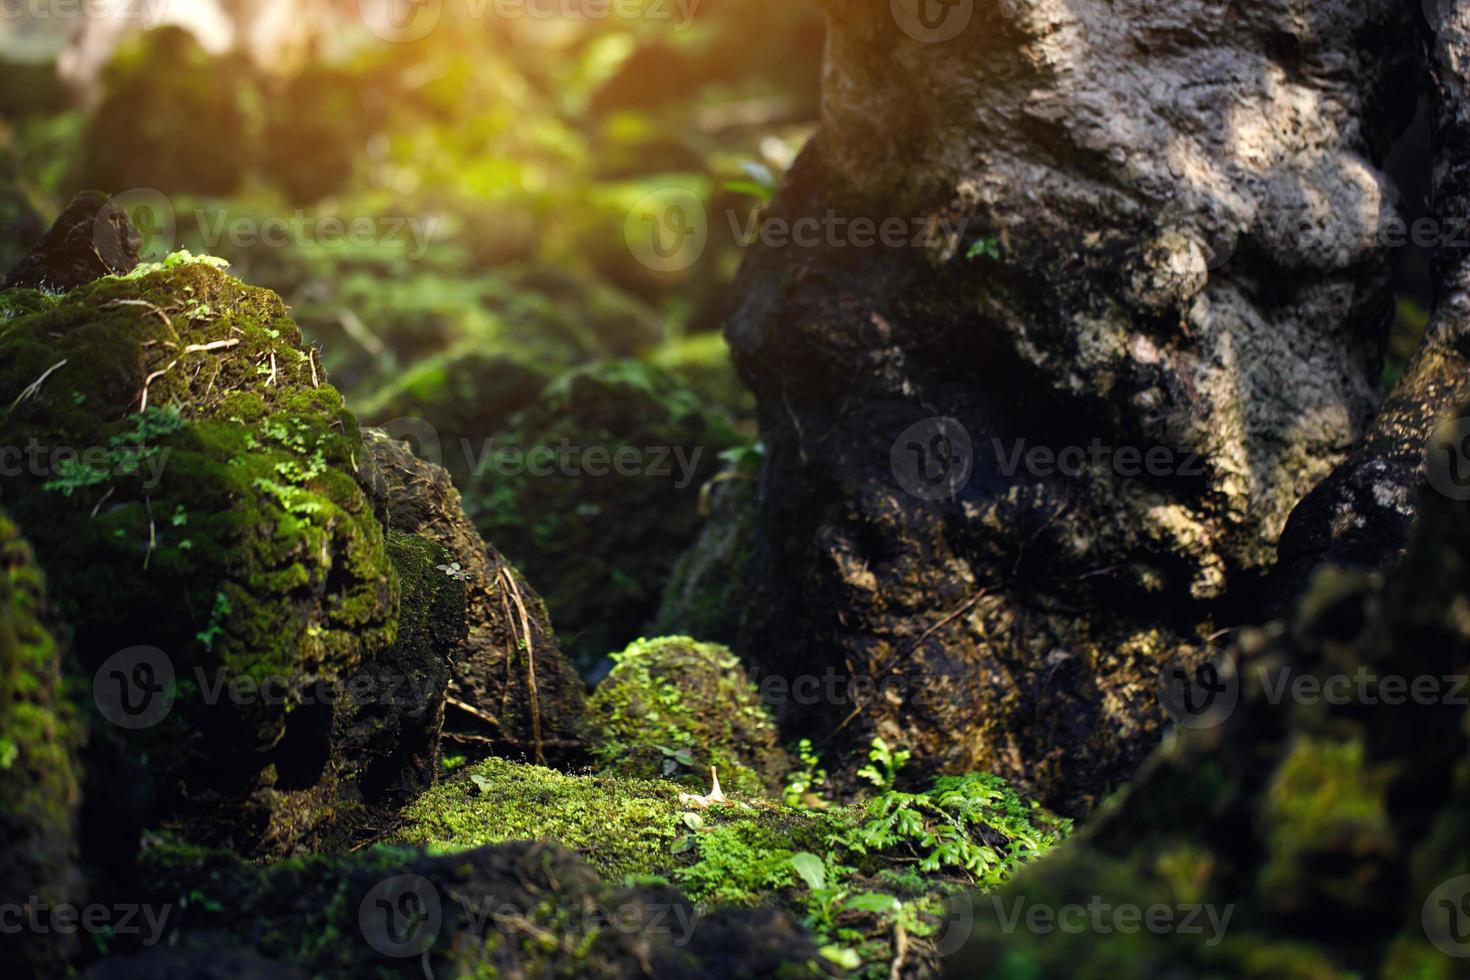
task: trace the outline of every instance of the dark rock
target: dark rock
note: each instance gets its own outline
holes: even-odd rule
[[[0,289],[22,288],[66,292],[106,275],[124,275],[138,264],[140,236],[125,214],[108,203],[108,195],[97,192],[85,192],[77,195],[35,248],[9,272]]]

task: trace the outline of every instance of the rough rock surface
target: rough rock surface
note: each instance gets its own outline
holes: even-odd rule
[[[1232,711],[1200,716],[1201,726],[1179,730],[1078,838],[991,898],[976,900],[974,941],[948,967],[960,976],[1102,979],[1119,973],[1176,977],[1413,977],[1440,980],[1464,976],[1464,898],[1470,886],[1470,724],[1462,689],[1470,663],[1470,505],[1430,494],[1402,563],[1386,576],[1329,568],[1318,573],[1289,623],[1245,633],[1231,652],[1240,696]],[[1070,905],[1200,907],[1230,918],[1224,929],[1054,932],[1044,936],[1003,925],[1013,910]]]
[[[8,273],[0,289],[20,288],[68,291],[103,276],[125,274],[137,266],[140,236],[125,214],[108,204],[109,196],[98,192],[83,192],[72,201],[44,237]]]
[[[725,331],[743,375],[757,394],[768,461],[762,477],[751,622],[736,649],[775,671],[818,674],[830,667],[889,690],[801,712],[800,725],[860,746],[875,732],[911,746],[928,768],[996,770],[1071,813],[1084,810],[1132,770],[1158,734],[1155,680],[1167,657],[1199,658],[1216,632],[1253,616],[1259,584],[1292,506],[1341,459],[1369,421],[1389,306],[1386,251],[1377,237],[1394,210],[1392,190],[1375,166],[1413,89],[1406,33],[1417,11],[1397,2],[1131,3],[1090,0],[983,1],[946,7],[946,24],[964,25],[950,40],[902,16],[903,5],[830,0],[823,125],[764,218],[767,228],[858,217],[938,228],[920,247],[858,247],[837,224],[835,247],[759,244],[748,255]],[[956,493],[935,495],[908,471],[919,471]],[[1026,461],[1039,446],[1067,464]]]
[[[471,754],[508,754],[537,761],[577,759],[586,749],[585,687],[563,656],[543,601],[508,561],[482,540],[461,509],[459,495],[444,468],[416,458],[407,446],[379,430],[366,429],[363,442],[372,465],[365,477],[387,528],[424,538],[442,549],[450,576],[464,584],[468,630],[451,652],[452,678],[448,693],[446,738]]]

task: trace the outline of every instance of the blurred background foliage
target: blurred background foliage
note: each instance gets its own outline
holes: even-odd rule
[[[674,563],[700,532],[702,489],[732,452],[754,444],[754,407],[716,330],[741,253],[740,234],[816,125],[823,24],[814,4],[736,0],[642,0],[617,4],[451,0],[403,4],[402,14],[434,17],[431,29],[386,30],[377,0],[171,0],[132,17],[6,19],[0,26],[0,264],[7,268],[31,247],[75,191],[94,188],[123,196],[153,256],[178,248],[224,256],[241,279],[279,291],[359,417],[416,438],[421,453],[449,467],[483,533],[531,575],[575,659],[589,671],[648,627]],[[680,475],[529,478],[476,469],[488,439],[498,444],[700,449],[692,484],[676,487]],[[708,239],[696,262],[647,262],[635,240],[644,220],[659,220],[671,192],[702,205]]]

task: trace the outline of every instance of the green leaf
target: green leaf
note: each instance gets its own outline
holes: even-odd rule
[[[819,948],[819,954],[835,964],[847,970],[855,970],[862,966],[861,956],[853,949],[831,945]]]
[[[790,857],[790,864],[811,890],[818,891],[826,888],[826,873],[824,864],[820,858],[809,852],[800,852]]]
[[[682,820],[685,826],[692,831],[698,831],[704,827],[704,819],[700,814],[693,812],[687,812],[682,815]]]
[[[901,907],[901,902],[893,896],[881,893],[869,892],[852,896],[846,901],[845,906],[849,910],[883,914],[896,913]]]
[[[490,781],[484,777],[477,774],[473,774],[469,777],[481,794],[487,794],[490,790],[492,785]]]

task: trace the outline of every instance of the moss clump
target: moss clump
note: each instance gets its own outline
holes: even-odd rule
[[[574,371],[549,384],[539,404],[512,417],[482,472],[465,489],[466,508],[480,529],[539,586],[573,659],[586,665],[639,636],[655,613],[671,566],[700,530],[700,487],[717,471],[719,454],[739,442],[725,419],[706,410],[701,399],[658,370],[634,361],[616,361]]]
[[[0,432],[28,461],[4,488],[16,520],[35,529],[32,539],[62,617],[75,624],[82,665],[90,672],[118,648],[147,645],[162,651],[173,670],[175,703],[159,725],[128,734],[165,788],[193,797],[226,800],[252,787],[269,769],[278,784],[308,784],[318,770],[314,714],[302,713],[292,732],[286,732],[303,687],[345,679],[397,636],[398,585],[379,526],[355,476],[362,448],[356,422],[321,374],[277,295],[234,281],[211,262],[184,255],[96,281],[44,302],[24,290],[0,294],[0,304],[25,312],[0,322]],[[219,696],[220,686],[242,679],[279,684],[285,698]]]
[[[911,936],[921,938],[940,929],[947,897],[1000,884],[1067,834],[1070,825],[1016,795],[996,776],[972,775],[941,780],[925,794],[885,792],[864,803],[815,809],[790,807],[732,792],[732,804],[697,810],[680,801],[680,788],[671,782],[605,776],[573,776],[493,758],[468,767],[409,806],[395,838],[443,852],[516,840],[550,840],[576,850],[605,878],[672,881],[697,901],[713,905],[778,907],[803,917],[823,942],[839,942],[868,964],[888,963],[897,915]],[[798,869],[799,861],[820,863],[825,880],[815,889]]]
[[[249,169],[258,125],[251,69],[243,60],[212,58],[185,29],[170,26],[147,32],[122,45],[103,75],[104,94],[88,122],[74,185],[118,193],[135,188],[151,188],[165,193],[190,192],[227,195],[238,187]]]
[[[551,840],[580,853],[603,877],[616,881],[631,876],[659,875],[668,871],[670,849],[680,834],[678,787],[666,782],[601,776],[581,777],[499,759],[486,759],[452,781],[427,792],[405,811],[403,825],[396,836],[404,842],[449,851],[485,844],[521,840]]]
[[[778,743],[776,726],[739,660],[727,648],[679,636],[650,640],[640,640],[612,656],[614,668],[595,690],[589,704],[602,738],[594,753],[606,771],[632,776],[669,778],[691,787],[708,788],[710,766],[717,766],[723,785],[749,794],[777,790],[790,765]]]
[[[12,522],[0,515],[0,843],[0,873],[5,900],[29,904],[34,897],[49,907],[77,898],[75,826],[80,794],[75,755],[81,744],[81,730],[64,693],[60,648],[43,621],[44,590],[41,572]],[[0,944],[0,964],[12,975],[56,975],[73,939],[60,935],[34,935]]]

